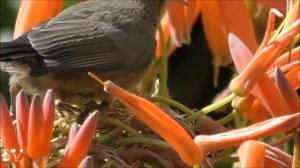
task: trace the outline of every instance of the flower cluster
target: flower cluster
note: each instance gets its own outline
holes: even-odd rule
[[[47,162],[51,153],[51,140],[55,116],[55,107],[53,95],[51,90],[48,91],[42,103],[40,96],[34,96],[30,105],[29,105],[27,97],[23,90],[18,94],[16,100],[16,130],[15,128],[7,106],[2,96],[0,96],[0,115],[1,135],[2,143],[4,150],[2,154],[1,167],[6,167],[10,164],[13,164],[18,167],[47,167]],[[57,167],[66,167],[66,165],[74,167],[78,166],[82,162],[81,164],[85,164],[85,162],[91,162],[86,159],[81,161],[85,156],[91,142],[91,140],[96,128],[98,113],[94,111],[81,126],[75,123],[72,126],[70,133],[69,140],[64,150],[64,156]]]

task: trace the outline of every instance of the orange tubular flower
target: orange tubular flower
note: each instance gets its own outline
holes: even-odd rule
[[[167,9],[170,22],[170,34],[174,42],[177,46],[181,46],[182,42],[189,43],[189,34],[187,34],[187,17],[185,14],[185,9],[184,5],[182,1],[177,1],[169,0],[171,1],[167,1]]]
[[[259,141],[249,140],[241,144],[238,150],[238,154],[240,162],[240,166],[243,167],[264,167],[265,155],[266,155],[265,146],[261,143]]]
[[[43,148],[43,154],[44,156],[48,156],[50,152],[50,148],[51,142],[52,132],[54,123],[55,111],[55,104],[52,90],[48,90],[45,96],[43,103],[43,115],[44,127],[44,131],[43,142],[46,143],[42,146]]]
[[[44,129],[43,114],[43,110],[42,103],[39,96],[34,96],[31,103],[29,116],[28,131],[28,141],[27,150],[28,155],[32,160],[36,160],[41,158],[43,155],[43,143]]]
[[[241,39],[248,45],[253,53],[256,49],[256,40],[254,30],[251,21],[250,17],[243,1],[222,1],[213,0],[209,1],[201,1],[203,26],[205,31],[206,38],[214,56],[214,62],[216,69],[215,73],[215,77],[218,76],[218,66],[228,64],[231,60],[228,47],[227,38],[227,34],[231,32],[242,38]]]
[[[299,20],[295,22],[287,29],[281,34],[269,45],[257,53],[256,53],[254,58],[253,59],[241,73],[241,74],[231,81],[230,86],[231,91],[235,93],[240,96],[243,96],[249,93],[250,89],[251,90],[258,80],[257,80],[263,72],[265,72],[267,68],[271,65],[281,52],[285,49],[288,44],[292,39],[298,32],[300,23]]]
[[[25,0],[21,0],[21,2],[17,18],[16,23],[14,34],[14,38],[17,38],[39,23],[51,18],[58,14],[63,8],[64,1],[62,0],[49,1],[43,0],[44,1]]]
[[[67,148],[65,149],[65,153],[64,157],[58,166],[62,168],[67,167],[77,167],[80,163],[87,151],[90,145],[92,138],[93,135],[96,129],[97,122],[98,116],[98,112],[94,112],[87,118],[72,140],[68,142]]]
[[[92,157],[90,156],[88,156],[83,159],[78,167],[79,168],[89,168],[94,167],[94,162]]]
[[[286,77],[293,88],[296,90],[300,88],[299,77],[299,72],[300,70],[298,65],[297,67],[296,67],[289,71],[286,75]]]
[[[171,118],[163,111],[148,101],[142,98],[135,95],[129,93],[115,85],[110,81],[106,81],[108,82],[104,82],[104,90],[108,93],[114,97],[130,110],[140,120],[168,142],[178,153],[186,164],[192,166],[200,163],[203,159],[203,152],[193,141],[189,134],[175,121]],[[97,78],[93,74],[89,74],[95,78]]]
[[[5,151],[9,151],[6,153],[9,154],[9,162],[15,162],[14,157],[10,151],[15,149],[17,153],[15,154],[18,155],[19,155],[20,148],[18,142],[17,136],[13,125],[12,120],[9,113],[8,108],[5,102],[3,97],[0,94],[0,131],[1,131],[0,133],[2,141],[2,145],[3,145]]]
[[[4,147],[7,161],[15,164],[16,167],[46,167],[48,156],[50,152],[50,143],[53,127],[55,110],[54,99],[52,90],[48,90],[42,106],[39,96],[34,96],[30,107],[25,94],[22,90],[17,96],[16,103],[17,125],[16,124],[18,134],[16,136],[12,121],[9,115],[8,109],[2,96],[0,96],[0,126],[2,143]],[[61,164],[67,166],[73,165],[76,167],[84,156],[87,150],[96,127],[98,113],[95,112],[85,121],[81,129],[75,123],[76,127],[69,133],[72,135],[66,148],[66,155]],[[1,168],[6,167],[1,161]],[[28,158],[33,160],[28,162]],[[14,152],[11,151],[15,148]],[[22,148],[19,147],[19,143],[20,145]]]
[[[261,103],[269,112],[271,115],[275,116],[279,116],[291,113],[288,107],[284,102],[283,99],[271,80],[266,74],[267,73],[262,73],[257,81],[257,85],[253,87],[252,93]],[[239,73],[242,73],[245,67],[252,61],[253,55],[250,51],[239,39],[239,38],[232,34],[229,34],[228,40],[229,42],[229,46],[232,57],[236,67]],[[273,97],[270,100],[269,97]]]
[[[197,18],[200,12],[201,8],[200,6],[201,2],[200,1],[190,0],[178,0],[174,1],[172,0],[168,0],[167,3],[167,10],[161,20],[161,24],[163,32],[164,39],[167,43],[168,42],[171,35],[172,40],[170,44],[167,47],[168,51],[168,55],[169,55],[175,50],[177,46],[181,46],[183,42],[184,43],[189,43],[190,41],[190,35],[193,25]],[[162,46],[160,38],[161,38],[159,33],[157,30],[156,35],[157,46],[156,49],[156,56],[159,58],[162,54]]]
[[[197,136],[194,140],[199,147],[203,149],[205,153],[213,152],[229,147],[236,146],[247,140],[252,140],[271,135],[278,133],[286,132],[292,129],[299,127],[300,113],[296,113],[296,114],[279,117],[261,122],[242,129],[237,129],[223,133],[208,136],[202,135]]]
[[[29,111],[29,104],[25,93],[23,90],[19,92],[16,98],[16,109],[17,125],[17,129],[18,141],[22,149],[27,148],[28,129]]]

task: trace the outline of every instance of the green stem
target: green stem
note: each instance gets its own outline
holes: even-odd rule
[[[235,116],[237,112],[235,109],[226,116],[221,119],[217,120],[217,124],[218,123],[222,125],[226,124],[234,119]]]
[[[109,160],[105,162],[101,167],[102,168],[109,168],[113,167],[112,162],[111,164],[111,160],[110,162]]]
[[[185,119],[185,122],[190,122],[199,118],[202,116],[207,114],[227,104],[231,102],[236,96],[233,92],[232,94],[231,94],[223,99],[217,102],[207,106],[196,112]]]
[[[167,148],[171,148],[171,146],[166,142],[161,140],[155,139],[139,136],[135,137],[131,137],[123,138],[119,140],[118,139],[118,143],[122,144],[123,145],[130,145],[137,144],[152,145],[158,147]]]
[[[157,102],[169,105],[170,106],[174,107],[179,110],[189,115],[195,114],[193,113],[195,112],[184,105],[178,102],[168,98],[162,97],[151,97],[147,99],[151,100],[149,101]]]
[[[128,131],[129,133],[136,136],[140,136],[139,132],[135,129],[129,125],[116,119],[109,117],[101,116],[100,118],[99,116],[99,121],[102,122],[109,123],[117,126],[123,129],[124,130]]]
[[[165,41],[164,36],[163,30],[161,25],[159,25],[160,42],[162,47],[162,54],[159,61],[160,61],[160,66],[159,81],[159,90],[160,96],[165,97],[169,97],[168,89],[167,84],[168,66],[168,48]]]
[[[102,143],[108,140],[122,131],[122,128],[118,127],[116,128],[115,128],[108,133],[104,134],[100,134],[102,135],[100,137],[96,139],[98,143]]]
[[[292,168],[296,168],[298,167],[299,159],[299,149],[300,151],[299,146],[299,132],[296,130],[293,131],[294,135],[294,149],[293,156],[294,154],[293,159]]]

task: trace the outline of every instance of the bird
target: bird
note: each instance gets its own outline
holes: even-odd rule
[[[104,79],[112,81],[124,88],[132,88],[151,62],[153,58],[156,46],[155,33],[165,6],[165,0],[89,0],[74,5],[64,10],[55,17],[51,19],[39,24],[20,37],[9,42],[0,42],[0,68],[10,74],[10,86],[19,86],[29,94],[45,95],[47,89],[51,88],[56,99],[73,104],[85,104],[95,100],[106,100],[110,99],[109,97],[95,81],[86,74],[90,71]]]

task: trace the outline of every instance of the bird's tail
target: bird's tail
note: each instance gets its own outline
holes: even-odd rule
[[[10,42],[0,42],[0,62],[12,61],[13,60],[24,58],[33,57],[38,56],[38,54],[31,46],[28,41],[26,37],[21,37],[21,38],[14,40]]]

